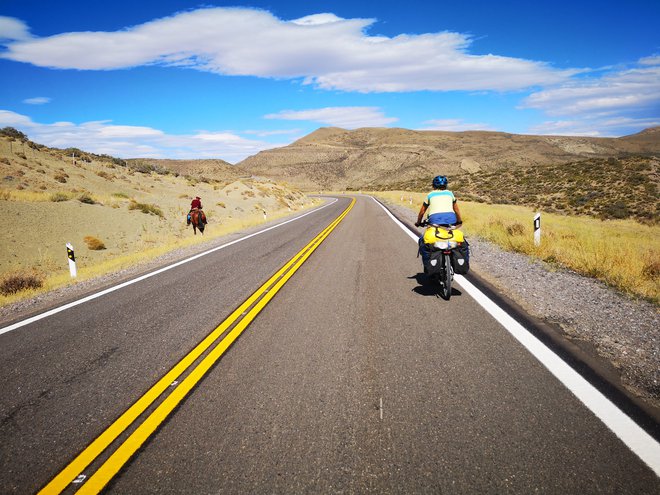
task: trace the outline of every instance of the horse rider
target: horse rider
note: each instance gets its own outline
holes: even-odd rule
[[[196,209],[200,211],[202,210],[202,206],[201,199],[198,195],[191,202],[191,207],[189,212],[187,216],[187,224],[190,225],[191,221],[191,216],[192,212]]]

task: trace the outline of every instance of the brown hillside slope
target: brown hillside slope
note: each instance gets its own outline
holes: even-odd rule
[[[128,165],[138,169],[142,168],[153,171],[166,170],[179,175],[188,176],[199,178],[206,178],[215,180],[230,181],[242,178],[249,177],[250,173],[221,159],[198,159],[184,160],[164,159],[139,158],[127,160]]]
[[[418,131],[394,128],[364,128],[351,131],[337,128],[322,128],[286,147],[263,151],[237,164],[255,175],[285,180],[305,188],[343,189],[378,188],[439,173],[452,174],[563,163],[588,158],[604,158],[625,156],[630,154],[660,156],[660,128],[649,129],[638,134],[621,138],[603,138],[520,135],[497,132],[475,131],[462,132]]]
[[[603,219],[631,219],[650,224],[657,224],[660,220],[660,204],[658,200],[660,188],[660,158],[632,155],[620,158],[594,158],[572,162],[525,168],[501,169],[494,171],[484,171],[458,175],[450,178],[450,187],[461,201],[465,200],[493,204],[512,204],[532,207],[539,211],[558,213],[568,215],[586,215]],[[431,175],[423,178],[396,184],[391,188],[397,190],[427,192],[432,179]]]
[[[116,158],[88,153],[78,149],[58,150],[34,143],[21,134],[5,135],[0,128],[0,264],[0,308],[15,295],[2,288],[8,276],[36,277],[49,289],[70,280],[65,245],[68,241],[74,245],[78,268],[78,280],[135,264],[173,249],[201,242],[202,236],[195,236],[185,221],[192,197],[201,196],[209,223],[204,237],[208,239],[253,226],[309,206],[313,203],[299,191],[286,188],[271,181],[251,178],[235,180],[229,175],[215,175],[204,180],[169,173],[162,164],[158,170],[152,168],[156,163],[138,165]]]

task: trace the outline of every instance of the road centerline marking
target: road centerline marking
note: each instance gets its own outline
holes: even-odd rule
[[[226,248],[233,245],[300,219],[319,211],[335,203],[336,199],[331,202],[300,215],[272,226],[224,244],[189,257],[156,270],[103,290],[61,306],[60,306],[7,326],[0,328],[0,335],[14,330],[48,317],[71,308],[85,303],[110,293],[139,282],[207,255]]]
[[[246,300],[228,317],[183,358],[100,435],[94,440],[42,489],[39,494],[61,493],[103,452],[157,400],[169,389],[171,393],[161,403],[115,451],[102,465],[81,487],[80,493],[98,493],[184,398],[247,327],[250,323],[345,217],[355,204],[354,198],[350,205],[332,222],[316,236]],[[177,387],[171,387],[174,381],[190,368],[195,361],[214,344],[217,345],[190,372],[187,377],[177,383]],[[233,324],[236,324],[225,337],[217,341]]]

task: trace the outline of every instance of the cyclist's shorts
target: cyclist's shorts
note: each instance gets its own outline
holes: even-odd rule
[[[457,223],[457,217],[454,211],[450,212],[446,212],[434,213],[428,216],[428,222],[432,224],[439,225],[453,225]]]

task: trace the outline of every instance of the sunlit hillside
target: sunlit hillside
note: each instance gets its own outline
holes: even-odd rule
[[[207,239],[284,215],[311,205],[312,201],[299,192],[265,179],[237,179],[229,174],[200,177],[173,173],[163,168],[157,170],[141,169],[120,159],[88,153],[76,149],[58,150],[36,144],[21,136],[0,136],[0,210],[0,281],[14,275],[33,277],[43,282],[59,277],[59,283],[68,279],[67,242],[74,246],[80,278],[134,263],[176,247],[202,241],[202,235],[193,236],[192,228],[185,224],[192,197],[200,196],[209,221],[204,238]]]
[[[291,182],[312,190],[320,188],[338,190],[378,189],[383,190],[398,188],[400,183],[413,181],[442,173],[453,175],[467,173],[523,170],[542,166],[562,164],[594,158],[621,158],[634,155],[645,157],[660,157],[660,128],[655,127],[634,135],[617,138],[598,138],[574,136],[551,136],[521,135],[498,132],[472,131],[461,132],[425,131],[391,128],[363,128],[352,130],[333,128],[322,128],[285,147],[265,150],[237,164],[253,174]]]
[[[511,204],[529,206],[543,211],[577,215],[588,215],[603,219],[635,219],[643,222],[657,224],[660,217],[660,204],[658,200],[660,157],[629,156],[621,158],[593,159],[520,169],[502,169],[495,171],[479,171],[450,176],[450,187],[461,199],[494,204]],[[394,185],[395,189],[415,191],[428,191],[433,175],[410,181],[404,181]]]

